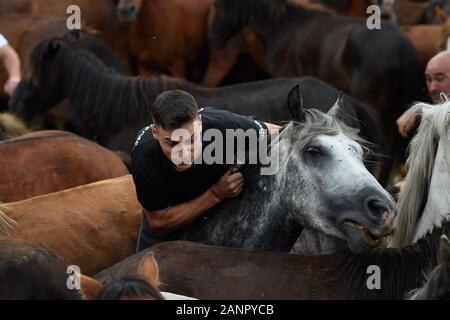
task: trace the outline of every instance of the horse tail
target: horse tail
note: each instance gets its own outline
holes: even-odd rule
[[[6,205],[0,202],[0,235],[3,234],[9,235],[9,231],[13,230],[14,228],[17,224],[17,222],[8,216],[6,212]]]
[[[0,140],[3,140],[12,138],[23,135],[30,132],[25,123],[16,116],[10,113],[0,113]]]

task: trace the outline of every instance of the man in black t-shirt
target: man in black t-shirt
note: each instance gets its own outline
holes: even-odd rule
[[[280,127],[257,121],[253,119],[217,109],[207,108],[200,110],[194,98],[186,92],[176,90],[163,93],[155,101],[151,111],[154,124],[140,131],[132,153],[132,171],[138,199],[144,209],[139,233],[138,252],[158,242],[176,240],[180,230],[202,215],[209,209],[226,199],[237,197],[243,189],[244,181],[243,175],[232,168],[227,160],[236,158],[227,148],[227,133],[231,130],[253,130],[259,142]],[[222,148],[211,148],[216,141],[212,138],[217,136],[213,134],[220,134],[223,138]],[[207,158],[208,154],[214,158],[214,162]]]

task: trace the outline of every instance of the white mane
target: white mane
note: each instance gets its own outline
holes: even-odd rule
[[[447,132],[450,109],[450,102],[448,101],[440,105],[433,106],[425,103],[417,103],[411,108],[423,108],[423,113],[422,120],[416,135],[411,141],[407,163],[408,173],[406,177],[404,187],[399,199],[398,208],[398,213],[397,230],[392,244],[397,247],[401,247],[412,243],[417,237],[416,233],[418,221],[422,218],[422,215],[429,199],[430,187],[435,167],[436,157],[439,148],[450,144]],[[429,228],[432,228],[434,223],[440,223],[437,221],[428,221]],[[447,212],[434,213],[440,215],[447,214]]]

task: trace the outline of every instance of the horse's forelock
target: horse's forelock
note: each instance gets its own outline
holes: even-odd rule
[[[294,141],[295,146],[302,149],[314,138],[321,135],[336,136],[336,135],[343,134],[356,142],[367,152],[370,150],[370,144],[364,139],[358,135],[358,130],[350,127],[337,119],[315,109],[305,109],[305,121],[301,123],[296,122],[292,122],[292,126],[288,130],[290,139]]]

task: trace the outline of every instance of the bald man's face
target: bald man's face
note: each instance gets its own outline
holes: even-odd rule
[[[427,86],[428,91],[434,103],[442,103],[441,94],[442,93],[450,96],[450,53],[446,53],[433,57],[429,62],[426,69],[425,74]]]

